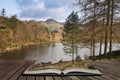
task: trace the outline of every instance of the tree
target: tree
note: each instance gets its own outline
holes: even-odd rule
[[[5,9],[2,9],[1,14],[2,12],[2,16],[4,19],[5,15],[5,11],[6,13]]]
[[[95,21],[99,22],[101,25],[101,22],[103,22],[103,26],[105,30],[104,31],[104,45],[105,43],[104,50],[104,54],[106,58],[107,54],[108,42],[108,40],[110,44],[109,48],[109,52],[111,55],[112,51],[112,45],[113,31],[112,27],[114,26],[112,25],[116,23],[115,19],[116,20],[118,20],[120,18],[119,13],[120,15],[120,9],[119,11],[120,5],[120,0],[77,0],[77,5],[79,5],[81,10],[84,14],[84,16],[82,21],[85,23],[90,22],[92,19],[94,24],[93,27],[98,25],[95,24]],[[102,47],[101,49],[102,41],[102,37],[101,35],[100,42],[100,50],[99,52],[101,56],[101,51]],[[92,41],[91,39],[93,46],[93,54],[94,52],[94,35]],[[100,34],[102,35],[103,33],[101,30]],[[94,33],[94,28],[93,31]]]
[[[114,15],[119,13],[120,10],[117,8],[120,7],[120,1],[116,0],[107,0],[107,21],[106,28],[107,26],[106,36],[108,35],[108,29],[110,34],[109,37],[109,45],[110,43],[109,50],[109,54],[113,53],[112,52],[112,38],[113,34],[112,36],[113,30],[112,29],[115,17],[114,19]],[[108,41],[107,38],[105,38],[105,45],[106,43],[105,48],[104,54],[107,56],[107,45]],[[120,17],[116,15],[116,18]]]
[[[17,15],[13,15],[13,16],[9,18],[5,18],[7,25],[9,28],[14,29],[17,27],[17,21],[19,21],[16,16]]]
[[[112,32],[113,32],[112,28],[113,24],[114,12],[114,8],[115,8],[114,4],[114,0],[112,0],[111,6],[112,4],[111,9],[111,17],[110,30],[110,45],[109,50],[110,56],[112,53]]]
[[[14,42],[18,42],[17,36],[19,36],[15,34],[17,34],[17,24],[19,20],[18,20],[16,15],[11,16],[13,17],[7,18],[6,17],[6,22],[8,27],[13,30],[13,40]]]
[[[66,33],[63,34],[63,38],[64,44],[65,44],[69,47],[67,47],[70,51],[71,54],[72,52],[72,63],[74,66],[74,56],[76,51],[77,53],[77,42],[79,42],[80,38],[79,34],[80,36],[79,32],[80,34],[80,28],[78,27],[80,27],[78,14],[77,13],[73,11],[68,17],[66,20],[64,27],[64,32]]]
[[[97,23],[100,18],[99,16],[101,12],[100,9],[99,5],[100,7],[100,2],[97,0],[78,0],[78,5],[80,6],[81,10],[81,12],[85,13],[84,14],[83,21],[82,19],[83,23],[91,23],[92,24],[91,28],[92,34],[90,35],[91,39],[90,42],[91,40],[91,52],[93,53],[91,53],[94,58],[95,54],[95,44],[96,40],[95,37],[96,39],[96,34],[95,27],[97,26],[96,21]]]
[[[101,6],[100,6],[102,10],[101,13],[102,11],[102,16],[101,14],[102,18],[101,20],[102,24],[99,26],[101,27],[100,32],[100,43],[99,56],[103,55],[102,54],[102,49],[103,37],[104,37],[103,33],[107,31],[105,30],[106,31],[102,30],[105,29],[106,25],[105,26],[106,14],[107,12],[105,11],[107,11],[105,7],[106,7],[106,2],[104,0],[102,3],[101,1]]]

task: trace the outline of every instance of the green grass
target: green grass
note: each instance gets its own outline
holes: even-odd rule
[[[38,64],[34,65],[33,69],[38,68],[59,68],[60,70],[64,70],[65,68],[72,67],[76,67],[85,68],[89,68],[90,66],[88,61],[86,60],[82,60],[84,61],[76,61],[74,65],[75,66],[73,66],[71,61],[65,61],[53,64],[49,64],[41,66]]]

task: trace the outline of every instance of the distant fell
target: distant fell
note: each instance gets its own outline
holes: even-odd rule
[[[47,24],[47,27],[50,32],[56,30],[58,30],[63,27],[63,24],[62,23],[57,21],[53,19],[48,19],[44,22]]]
[[[57,21],[51,18],[49,19],[48,19],[44,22],[49,23],[59,23]]]

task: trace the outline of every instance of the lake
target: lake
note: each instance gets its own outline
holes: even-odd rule
[[[66,52],[62,49],[64,49],[64,45],[61,43],[53,43],[55,44],[39,45],[35,45],[24,47],[21,49],[16,50],[7,52],[2,55],[1,56],[2,59],[15,60],[35,60],[39,63],[44,62],[49,62],[56,63],[60,61],[61,60],[66,61],[70,61],[72,57],[71,54],[67,53],[64,53]],[[78,50],[78,54],[83,60],[84,58],[85,55],[89,56],[90,54],[90,49],[86,48],[81,48]],[[119,49],[120,44],[114,44],[113,46],[113,50],[119,50],[120,48]],[[99,51],[99,44],[96,44],[96,55],[98,55]],[[104,46],[103,44],[102,49],[103,50]],[[103,51],[101,52],[103,53]]]

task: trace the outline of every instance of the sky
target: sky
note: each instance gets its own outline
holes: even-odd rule
[[[74,5],[74,4],[76,0],[0,0],[0,9],[2,12],[3,7],[6,11],[6,16],[11,17],[9,16],[16,15],[17,15],[17,19],[18,18],[21,20],[43,20],[43,21],[48,19],[51,18],[56,20],[60,22],[64,22],[68,15],[73,11],[77,11],[77,6]]]

